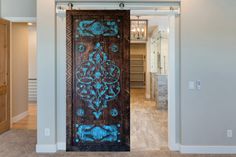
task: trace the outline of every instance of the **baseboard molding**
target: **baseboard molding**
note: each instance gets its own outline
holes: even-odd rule
[[[28,115],[28,111],[26,111],[18,115],[13,117],[12,119],[12,123],[15,123],[24,118]]]
[[[57,144],[57,150],[66,150],[66,143],[60,142],[58,143]]]
[[[37,106],[37,101],[32,100],[28,100],[28,105],[31,106]]]
[[[180,144],[178,143],[174,143],[176,144],[169,144],[169,149],[172,151],[179,151],[180,149]]]
[[[236,146],[192,146],[180,145],[180,152],[184,154],[236,154]]]
[[[57,145],[55,144],[56,145],[52,144],[51,145],[47,144],[44,144],[40,145],[42,144],[37,144],[36,147],[36,152],[39,153],[55,153],[57,150]]]
[[[236,154],[236,146],[191,146],[179,145],[178,143],[173,146],[172,147],[171,151],[175,151],[179,150],[181,153],[186,154]],[[39,153],[54,153],[58,150],[66,150],[66,143],[60,142],[54,145],[36,145],[36,152]]]

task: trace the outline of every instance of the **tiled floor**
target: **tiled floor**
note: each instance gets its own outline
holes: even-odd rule
[[[167,134],[168,130],[167,129],[167,111],[165,110],[157,110],[157,106],[155,102],[154,101],[146,100],[145,97],[145,90],[143,89],[134,89],[136,90],[131,90],[131,149],[134,151],[150,151],[154,150],[167,149]]]

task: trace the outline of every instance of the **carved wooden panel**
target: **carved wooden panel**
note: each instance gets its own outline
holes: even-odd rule
[[[130,15],[129,11],[84,11],[67,11],[67,150],[96,151],[130,151],[130,80],[129,76],[130,70]]]

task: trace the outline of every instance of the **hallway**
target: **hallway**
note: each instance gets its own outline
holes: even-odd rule
[[[37,129],[37,108],[36,103],[29,103],[28,111],[28,115],[26,117],[15,123],[14,124],[13,122],[12,129],[20,129],[35,130]]]
[[[144,151],[155,150],[168,149],[167,146],[167,131],[168,133],[167,124],[168,124],[167,119],[167,110],[157,110],[157,106],[155,102],[149,100],[145,100],[145,90],[143,89],[131,89],[131,150],[134,151]]]

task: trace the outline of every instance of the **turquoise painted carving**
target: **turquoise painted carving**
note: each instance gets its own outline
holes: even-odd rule
[[[80,139],[83,142],[92,142],[96,141],[103,142],[117,142],[121,140],[118,140],[118,138],[119,133],[118,128],[116,125],[105,125],[101,126],[89,125],[80,125],[79,127],[78,125],[77,132],[78,138],[80,138],[76,140],[80,141],[78,140]]]
[[[98,119],[102,116],[103,112],[104,109],[107,108],[109,100],[110,101],[116,99],[121,90],[119,81],[120,75],[120,69],[113,61],[109,60],[107,54],[103,52],[103,48],[101,44],[102,43],[97,42],[94,47],[94,50],[89,54],[88,59],[79,65],[76,70],[76,89],[77,93],[86,103],[91,110],[95,118]]]
[[[79,34],[79,35],[84,37],[88,36],[92,37],[101,35],[110,37],[118,35],[118,26],[116,21],[114,20],[102,20],[98,21],[94,20],[84,20],[79,22],[77,30],[78,30]]]
[[[110,114],[114,117],[116,117],[118,114],[118,110],[114,108],[110,111]]]
[[[77,115],[78,116],[83,117],[85,113],[84,109],[80,109],[82,108],[78,109],[76,113]]]
[[[115,44],[113,44],[109,47],[111,51],[115,53],[119,51],[119,49],[117,45]]]
[[[75,139],[75,142],[78,143],[79,141],[79,139]]]
[[[81,43],[77,45],[77,51],[81,53],[85,52],[86,50],[86,46],[82,43]]]

